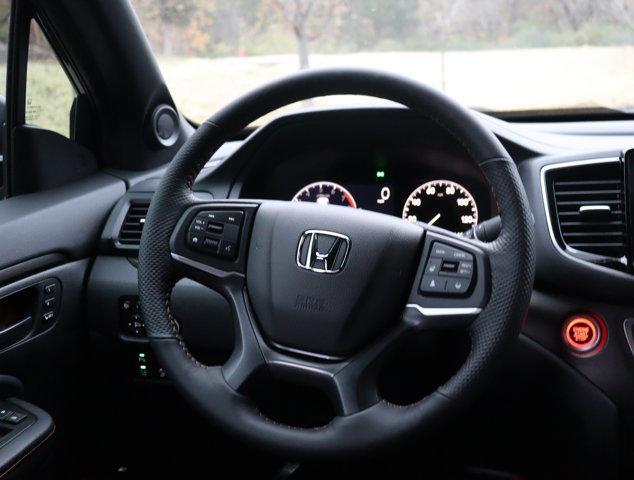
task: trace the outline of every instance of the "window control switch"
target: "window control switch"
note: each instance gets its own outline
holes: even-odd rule
[[[19,423],[26,418],[26,414],[19,412],[13,412],[5,417],[2,421],[12,424],[17,424]]]

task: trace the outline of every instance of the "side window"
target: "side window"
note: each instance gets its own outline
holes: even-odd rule
[[[9,38],[9,34],[11,15],[11,0],[0,0],[0,95],[5,96],[6,94],[6,78],[7,58]]]
[[[36,21],[32,20],[30,26],[26,86],[25,122],[34,125],[59,133],[69,139],[71,110],[75,95],[75,91],[46,38]]]

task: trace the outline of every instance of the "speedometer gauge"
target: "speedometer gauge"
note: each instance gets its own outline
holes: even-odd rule
[[[321,205],[334,205],[347,206],[356,208],[356,203],[350,192],[340,185],[333,182],[325,181],[320,181],[308,185],[304,187],[293,196],[292,201],[303,202],[314,202]]]
[[[420,186],[411,193],[405,203],[402,215],[403,219],[414,222],[418,221],[437,226],[458,233],[467,231],[478,223],[478,210],[476,202],[470,192],[460,184],[446,180],[433,180]]]

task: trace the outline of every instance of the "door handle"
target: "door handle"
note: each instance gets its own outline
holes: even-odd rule
[[[4,348],[13,344],[23,339],[31,332],[33,325],[33,317],[30,315],[10,325],[0,331],[0,348]]]

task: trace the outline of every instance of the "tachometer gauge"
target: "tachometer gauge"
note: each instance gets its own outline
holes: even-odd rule
[[[446,180],[433,180],[422,185],[413,191],[406,201],[402,214],[402,218],[413,222],[418,221],[437,226],[458,233],[467,231],[478,223],[478,210],[476,202],[470,192],[458,183]]]
[[[321,205],[334,205],[347,206],[356,208],[356,203],[350,192],[340,185],[329,181],[320,181],[308,185],[304,187],[293,196],[292,201],[303,202],[314,202]]]

